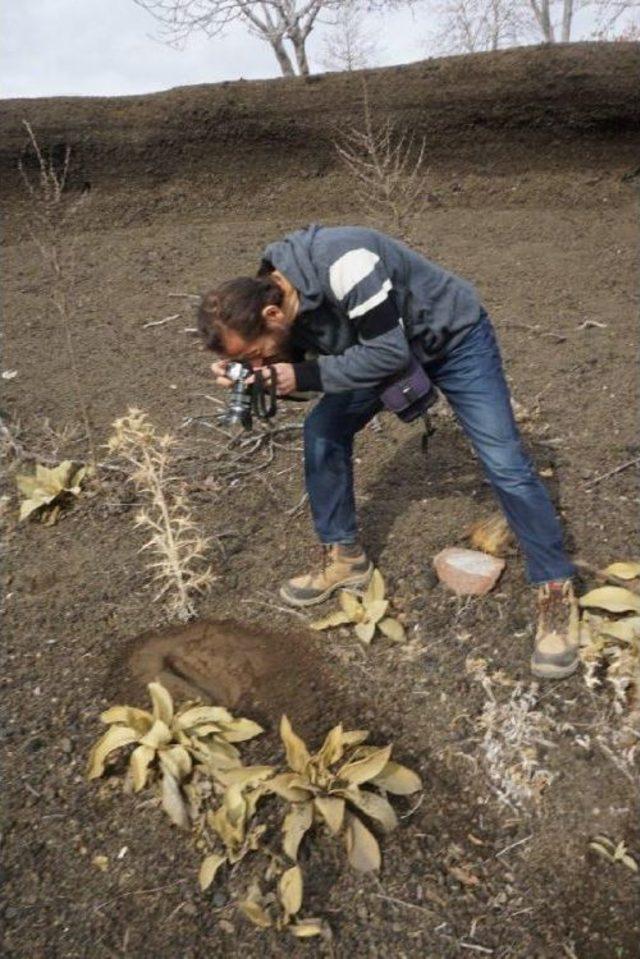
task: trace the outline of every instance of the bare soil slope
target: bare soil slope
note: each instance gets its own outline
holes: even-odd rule
[[[425,459],[418,430],[383,417],[380,431],[366,430],[358,446],[358,494],[364,537],[410,625],[411,644],[402,649],[380,641],[365,653],[347,636],[318,637],[278,608],[278,583],[305,567],[313,537],[303,508],[299,450],[278,450],[271,466],[230,482],[220,474],[207,358],[185,328],[194,325],[189,300],[173,294],[199,292],[222,278],[255,269],[263,243],[306,222],[369,222],[331,147],[336,124],[359,121],[360,75],[181,88],[141,98],[7,101],[0,105],[0,170],[6,210],[4,369],[18,374],[4,384],[3,410],[22,449],[8,465],[6,492],[29,457],[84,456],[62,332],[51,309],[15,166],[26,145],[19,121],[29,119],[44,145],[60,153],[73,146],[70,190],[90,189],[78,219],[77,314],[72,333],[97,438],[105,440],[112,420],[134,404],[180,437],[179,469],[199,522],[220,540],[212,558],[221,576],[200,607],[204,620],[246,620],[238,647],[250,651],[267,630],[290,637],[291,658],[279,644],[272,666],[260,665],[260,716],[273,723],[265,690],[272,684],[278,711],[309,676],[310,700],[300,707],[300,726],[314,742],[334,720],[370,728],[375,742],[396,741],[398,757],[423,772],[425,798],[384,843],[380,881],[349,874],[339,848],[310,846],[304,853],[309,915],[323,914],[333,927],[335,956],[459,957],[476,951],[502,958],[634,959],[640,935],[639,878],[590,854],[587,843],[599,832],[626,843],[639,861],[638,776],[598,744],[616,722],[607,691],[588,692],[581,674],[543,691],[541,707],[556,725],[541,760],[553,778],[538,808],[507,809],[495,800],[476,726],[486,694],[465,672],[467,656],[482,657],[513,680],[527,683],[533,602],[518,555],[512,555],[499,589],[482,601],[460,602],[434,584],[429,562],[439,548],[460,541],[467,523],[492,509],[491,496],[462,435],[443,415]],[[431,61],[367,74],[371,102],[427,139],[428,205],[413,230],[421,250],[477,283],[496,325],[526,438],[560,505],[573,553],[597,565],[629,556],[636,542],[637,487],[632,469],[605,475],[639,455],[635,431],[637,326],[637,176],[640,159],[640,45],[590,44]],[[85,755],[96,734],[98,711],[121,694],[144,696],[129,664],[136,638],[163,623],[137,552],[141,541],[132,524],[138,503],[116,473],[108,473],[100,491],[79,501],[57,526],[15,525],[12,501],[5,552],[5,752],[4,885],[5,955],[19,958],[299,956],[331,950],[257,932],[238,916],[221,889],[201,896],[194,881],[199,857],[157,811],[115,789],[84,784]],[[284,410],[282,422],[299,421],[303,410]],[[178,313],[179,317],[157,327],[144,324]],[[95,855],[109,857],[106,872],[94,865]],[[232,656],[227,623],[222,648]],[[277,752],[271,727],[267,749]]]

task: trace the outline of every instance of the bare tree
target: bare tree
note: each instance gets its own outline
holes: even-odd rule
[[[339,7],[344,0],[133,0],[149,12],[161,23],[160,38],[173,45],[181,46],[192,33],[201,32],[211,38],[220,36],[231,23],[240,21],[253,35],[270,44],[283,76],[309,75],[309,65],[305,45],[323,9]]]
[[[538,28],[539,34],[545,43],[570,42],[576,4],[574,0],[533,0],[527,0],[534,22]]]
[[[431,40],[442,53],[471,53],[484,50],[496,50],[502,47],[515,44],[522,27],[522,9],[512,0],[448,0],[438,5],[437,10],[440,17],[440,27],[433,35]]]
[[[640,13],[640,0],[602,0],[598,3],[599,11],[599,23],[596,38],[605,40],[609,39],[638,40],[640,32],[640,22],[633,16]]]
[[[447,53],[492,50],[527,42],[568,43],[574,38],[576,12],[588,8],[598,16],[600,25],[596,36],[600,39],[612,38],[613,30],[630,11],[640,9],[640,0],[442,0],[429,6],[440,16],[440,27],[430,40],[438,50]]]
[[[91,464],[95,469],[97,465],[96,445],[90,417],[88,397],[90,391],[76,352],[73,329],[78,308],[76,290],[77,278],[76,252],[78,233],[74,219],[79,207],[86,201],[86,193],[74,194],[66,191],[71,157],[71,148],[67,146],[59,163],[55,162],[53,153],[47,158],[41,149],[30,123],[23,119],[31,150],[36,160],[37,173],[29,174],[27,162],[27,149],[18,163],[18,168],[30,201],[27,219],[27,229],[40,254],[47,279],[48,296],[63,333],[71,375],[71,383],[86,433]]]
[[[381,121],[375,120],[366,86],[363,82],[363,119],[361,125],[349,127],[333,145],[352,178],[355,191],[367,212],[392,224],[395,232],[402,238],[408,239],[410,220],[423,210],[428,195],[423,172],[423,163],[426,146],[425,138],[416,143],[413,134],[399,131],[391,120]]]
[[[380,47],[366,23],[366,15],[357,1],[350,0],[338,9],[332,21],[333,33],[325,40],[325,54],[321,64],[330,70],[351,71],[370,66],[372,61],[379,52]]]

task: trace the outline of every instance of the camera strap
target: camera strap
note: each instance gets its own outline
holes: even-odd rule
[[[276,414],[277,406],[277,384],[274,368],[269,366],[270,378],[268,390],[269,402],[267,406],[267,391],[263,374],[261,369],[254,370],[254,381],[252,387],[252,405],[256,416],[264,420],[272,418]]]

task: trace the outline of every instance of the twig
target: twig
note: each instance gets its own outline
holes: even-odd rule
[[[130,896],[135,896],[148,895],[163,891],[177,885],[185,883],[188,879],[184,878],[170,883],[148,889],[126,892],[104,902],[98,904],[94,907],[94,911],[99,910],[123,898]]]
[[[430,916],[433,916],[434,910],[412,903],[403,900],[395,897],[380,893],[373,893],[374,896],[381,899],[395,904],[401,906],[418,911]]]
[[[142,325],[142,330],[150,327],[159,326],[176,319],[180,317],[181,314],[177,313],[166,317],[162,319],[148,322]]]
[[[586,320],[581,324],[576,327],[577,330],[584,330],[590,328],[595,328],[604,329],[608,328],[608,324],[599,322],[594,320]]]
[[[615,475],[640,462],[640,456],[638,456],[621,464],[613,469],[608,471],[607,472],[596,477],[585,484],[585,489],[588,490],[598,483]]]
[[[521,329],[535,333],[540,336],[545,337],[552,338],[558,342],[564,342],[567,340],[567,336],[563,334],[559,334],[549,331],[541,331],[539,326],[516,322],[508,322],[508,327]]]
[[[285,511],[285,515],[292,517],[301,509],[306,502],[308,498],[308,494],[306,491],[301,498],[295,506]]]
[[[475,951],[486,954],[493,954],[494,950],[490,948],[475,944],[463,942],[462,940],[458,942],[459,947],[465,949]]]
[[[241,601],[243,604],[250,605],[257,605],[295,616],[298,618],[306,621],[305,615],[296,610],[290,608],[277,605],[272,603],[259,600],[246,599]]]
[[[417,802],[405,813],[397,817],[402,820],[406,819],[410,817],[415,814],[415,813],[422,804],[425,794],[426,793],[422,792]]]
[[[174,292],[166,294],[169,298],[187,298],[200,300],[202,298],[199,294],[180,292]]]
[[[533,838],[533,834],[532,834],[511,844],[506,847],[496,854],[495,858],[499,858],[506,853],[511,850],[527,842]]]

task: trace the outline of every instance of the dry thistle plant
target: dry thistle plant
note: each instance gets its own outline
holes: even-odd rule
[[[27,229],[39,252],[46,271],[49,287],[49,295],[63,331],[77,405],[81,415],[89,448],[91,465],[95,468],[97,464],[95,442],[89,414],[86,388],[81,375],[73,340],[73,323],[76,311],[74,290],[76,277],[75,250],[77,236],[72,223],[73,217],[86,198],[86,193],[71,198],[65,193],[71,157],[71,147],[66,147],[62,164],[57,168],[52,158],[46,160],[29,123],[23,121],[32,148],[35,154],[38,169],[36,177],[29,176],[22,159],[18,161],[18,170],[31,201],[27,221]]]
[[[500,702],[494,693],[496,674],[492,677],[488,675],[485,660],[468,658],[466,665],[467,671],[483,688],[486,698],[482,711],[475,724],[482,734],[481,749],[484,755],[484,764],[491,782],[500,801],[512,808],[522,807],[533,800],[537,802],[554,777],[552,773],[541,765],[539,759],[539,747],[553,747],[553,743],[545,737],[555,729],[555,722],[549,715],[538,709],[539,701],[537,684],[532,684],[526,689],[522,683],[506,683],[512,687],[509,697]]]
[[[191,516],[187,500],[176,488],[175,478],[168,473],[173,462],[171,452],[176,440],[169,434],[159,435],[144,413],[131,407],[126,416],[115,421],[113,434],[108,442],[109,450],[123,458],[132,470],[130,478],[138,490],[150,497],[150,505],[138,511],[134,524],[148,531],[151,537],[140,549],[149,550],[158,558],[147,566],[154,571],[154,579],[163,584],[153,600],[164,598],[169,615],[185,622],[195,616],[193,593],[202,593],[216,580],[205,558],[210,544],[200,533]]]
[[[341,132],[333,145],[346,168],[353,178],[355,189],[365,209],[371,214],[391,222],[396,233],[403,238],[409,237],[409,221],[423,210],[426,200],[426,190],[422,169],[426,146],[424,138],[417,144],[413,133],[399,132],[391,119],[381,122],[375,120],[366,85],[363,83],[363,116],[361,126],[353,126]]]

